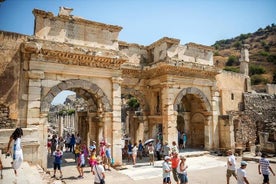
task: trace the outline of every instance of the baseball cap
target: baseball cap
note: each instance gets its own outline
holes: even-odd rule
[[[241,161],[241,166],[246,166],[247,164],[247,162],[245,161]]]
[[[172,159],[168,156],[165,156],[165,159],[163,160],[169,160]]]

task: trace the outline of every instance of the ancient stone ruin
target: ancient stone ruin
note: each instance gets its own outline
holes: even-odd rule
[[[87,110],[75,112],[74,124],[76,129],[88,144],[94,140],[98,143],[103,139],[112,144],[112,154],[115,160],[115,165],[122,165],[122,139],[125,132],[133,142],[144,141],[150,138],[159,138],[162,134],[162,141],[172,142],[177,140],[178,132],[185,132],[188,138],[187,147],[209,150],[236,149],[244,150],[258,144],[263,149],[270,151],[275,151],[275,91],[272,95],[252,93],[248,71],[248,47],[244,46],[241,52],[241,62],[240,73],[227,72],[216,67],[213,62],[213,48],[195,43],[188,43],[182,46],[179,39],[165,37],[147,46],[119,41],[118,37],[122,27],[88,20],[71,15],[72,8],[62,8],[57,16],[50,12],[34,9],[35,24],[34,35],[30,36],[0,31],[0,148],[3,149],[13,128],[18,127],[24,127],[23,146],[26,160],[47,167],[46,143],[48,135],[48,116],[54,97],[64,90],[74,91],[86,101]],[[126,104],[124,101],[125,97],[135,97],[139,103],[139,108],[128,110],[122,117],[122,110]],[[60,126],[67,126],[71,121],[59,120]],[[275,89],[272,84],[270,91]]]

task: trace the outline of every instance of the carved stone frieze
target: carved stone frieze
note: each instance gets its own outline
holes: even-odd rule
[[[30,42],[25,43],[22,49],[23,53],[27,53],[32,54],[32,58],[42,61],[49,62],[74,65],[83,66],[88,66],[98,68],[102,68],[119,69],[120,67],[127,60],[121,55],[116,53],[116,51],[102,52],[98,49],[94,49],[93,53],[91,50],[92,48],[88,49],[84,47],[83,48],[77,47],[71,47],[66,44],[54,44],[50,42],[45,42],[41,43],[38,39]],[[57,46],[60,49],[56,49]]]
[[[149,67],[145,67],[144,69],[140,69],[134,68],[133,69],[129,68],[123,68],[123,72],[122,72],[124,77],[133,77],[142,78],[144,79],[156,77],[164,75],[168,75],[189,76],[194,77],[211,78],[215,78],[215,77],[219,72],[218,70],[211,66],[191,64],[191,63],[184,62],[180,65],[176,65],[169,62],[161,62]]]

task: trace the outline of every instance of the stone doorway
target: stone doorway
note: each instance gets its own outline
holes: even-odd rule
[[[210,127],[205,125],[208,125],[207,120],[206,114],[207,115],[210,109],[210,104],[208,100],[203,92],[196,88],[184,88],[178,95],[175,102],[175,106],[174,106],[178,113],[177,118],[177,129],[185,132],[187,136],[187,140],[186,145],[187,147],[200,149],[209,148],[210,143],[208,142],[210,139]]]

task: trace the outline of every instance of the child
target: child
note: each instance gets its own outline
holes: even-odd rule
[[[78,158],[77,171],[78,169],[79,174],[78,178],[83,178],[84,173],[83,168],[84,166],[85,168],[85,161],[84,152],[82,149]]]
[[[247,181],[246,173],[245,169],[247,165],[247,162],[243,161],[241,162],[241,166],[238,170],[237,168],[237,180],[238,184],[249,184],[248,179]]]
[[[62,175],[61,166],[63,153],[60,149],[60,147],[57,147],[56,152],[55,150],[53,154],[54,158],[54,173],[53,177],[56,177],[56,169],[58,169],[60,173],[60,178],[62,178]]]
[[[163,171],[163,184],[171,184],[170,175],[171,169],[169,165],[170,158],[169,156],[165,156],[165,157],[164,161],[162,165]]]
[[[94,148],[91,152],[91,154],[89,160],[89,164],[91,168],[91,172],[93,168],[97,163],[96,158],[96,148]]]
[[[75,157],[75,162],[77,162],[78,157],[79,159],[80,151],[81,151],[80,144],[76,144],[74,151]]]

